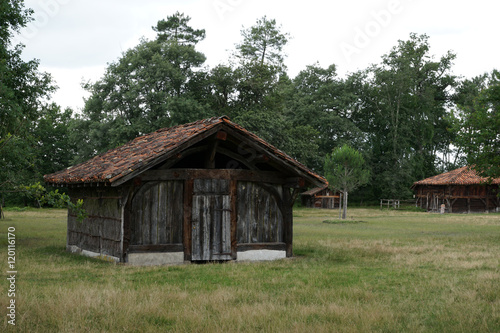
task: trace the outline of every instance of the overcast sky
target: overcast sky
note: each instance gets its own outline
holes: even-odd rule
[[[407,40],[411,32],[430,35],[431,54],[440,57],[450,50],[458,54],[453,68],[456,75],[471,77],[499,68],[500,50],[498,20],[500,9],[500,2],[496,0],[459,1],[445,0],[348,0],[336,1],[208,0],[25,0],[26,6],[35,10],[34,21],[15,39],[26,45],[23,56],[27,60],[35,58],[40,60],[40,69],[52,74],[60,90],[53,95],[53,100],[61,106],[81,110],[86,93],[80,86],[82,81],[95,81],[102,76],[107,64],[117,60],[124,51],[137,45],[141,37],[152,39],[155,35],[151,28],[158,21],[178,11],[190,16],[192,28],[206,29],[206,39],[196,47],[207,56],[206,66],[213,67],[226,61],[235,44],[241,41],[240,29],[250,27],[262,16],[275,19],[292,38],[286,48],[286,62],[291,78],[307,66],[317,62],[324,67],[335,64],[341,76],[379,62],[382,55],[388,53],[398,40]]]

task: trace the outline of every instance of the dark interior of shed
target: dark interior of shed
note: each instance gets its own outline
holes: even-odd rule
[[[151,169],[153,170],[164,169],[236,169],[249,170],[272,171],[277,171],[280,169],[274,166],[272,162],[265,154],[258,152],[247,144],[225,134],[221,136],[220,131],[204,139],[178,154],[173,158]]]

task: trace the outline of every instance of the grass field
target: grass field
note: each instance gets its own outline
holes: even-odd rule
[[[0,265],[3,277],[7,277],[7,227],[16,227],[16,327],[7,324],[8,280],[2,279],[0,301],[1,312],[0,331],[8,332],[287,332],[500,332],[500,214],[468,215],[446,215],[356,208],[349,211],[351,218],[344,222],[336,221],[337,211],[302,209],[294,210],[294,258],[272,262],[187,265],[164,267],[129,267],[65,253],[66,213],[62,210],[30,210],[22,212],[5,212],[6,220],[0,220]]]

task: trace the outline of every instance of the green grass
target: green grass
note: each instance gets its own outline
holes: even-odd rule
[[[62,210],[5,211],[6,220],[0,220],[0,264],[5,277],[7,269],[7,227],[16,227],[17,271],[16,328],[7,324],[5,313],[9,300],[7,296],[7,280],[1,283],[0,306],[3,310],[0,326],[2,332],[103,332],[114,331],[137,332],[377,332],[500,332],[500,214],[468,215],[442,215],[417,212],[356,208],[348,210],[349,219],[343,222],[338,219],[338,211],[299,209],[294,210],[294,258],[272,262],[189,265],[162,267],[134,267],[118,265],[67,253],[65,249],[66,227],[66,212]]]

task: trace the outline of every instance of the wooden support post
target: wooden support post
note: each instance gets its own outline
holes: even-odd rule
[[[293,207],[292,195],[289,187],[283,187],[283,200],[282,204],[283,208],[282,210],[284,226],[284,239],[286,246],[286,257],[293,257],[293,245],[292,247],[293,239],[293,218],[292,205]]]

